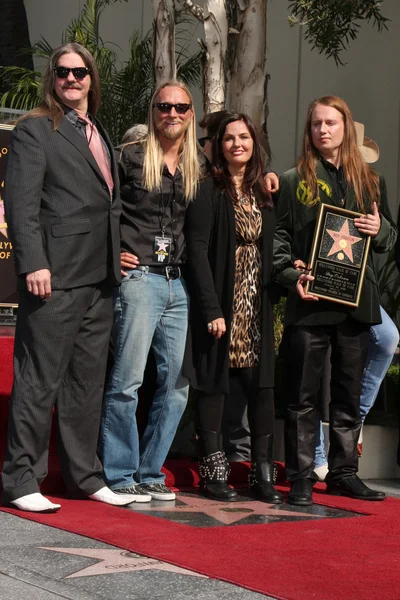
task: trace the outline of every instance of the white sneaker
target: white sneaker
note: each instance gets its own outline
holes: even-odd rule
[[[54,504],[40,493],[37,492],[23,496],[10,502],[10,504],[14,506],[23,511],[38,512],[46,513],[55,512],[61,508],[61,504]]]
[[[136,501],[136,496],[133,494],[115,494],[112,490],[105,486],[93,494],[89,495],[89,498],[94,500],[112,505],[118,506],[122,506],[130,504]]]
[[[326,476],[328,472],[328,465],[325,464],[315,468],[313,472],[317,475],[318,481],[323,482],[325,481]]]

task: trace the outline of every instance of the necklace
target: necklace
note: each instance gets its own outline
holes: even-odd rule
[[[250,204],[250,202],[248,196],[244,195],[241,190],[237,189],[236,191],[238,200],[243,206],[249,206]]]

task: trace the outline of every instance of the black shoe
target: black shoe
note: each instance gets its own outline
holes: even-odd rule
[[[216,482],[204,482],[201,488],[203,492],[207,497],[215,500],[226,501],[234,501],[238,496],[237,492],[229,486],[226,482],[222,481],[218,481]]]
[[[135,487],[141,491],[139,492],[150,496],[152,500],[171,501],[176,499],[176,494],[173,492],[166,486],[162,483],[144,483]]]
[[[276,479],[276,468],[273,463],[264,461],[265,462],[252,462],[249,474],[249,483],[251,491],[259,500],[274,504],[281,504],[283,501],[283,495],[275,489],[273,483]]]
[[[262,481],[258,483],[251,485],[250,488],[252,492],[258,499],[267,503],[274,504],[281,504],[283,501],[283,497],[281,493],[275,489],[271,482]]]
[[[121,495],[127,494],[131,495],[135,497],[135,502],[143,503],[151,501],[151,496],[137,485],[131,485],[131,486],[124,488],[113,489],[112,491],[116,494]]]
[[[373,490],[365,485],[358,476],[355,474],[351,476],[335,483],[327,483],[326,493],[330,495],[341,496],[345,496],[357,499],[375,501],[384,500],[387,495],[383,492]]]
[[[293,482],[290,492],[289,492],[287,500],[289,504],[300,506],[307,506],[313,504],[312,497],[312,489],[315,482],[311,479],[307,478],[302,478],[304,479],[299,479]]]

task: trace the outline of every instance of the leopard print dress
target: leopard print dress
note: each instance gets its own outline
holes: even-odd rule
[[[236,257],[233,312],[229,356],[229,368],[245,368],[258,366],[260,361],[261,335],[261,295],[262,289],[261,272],[262,262],[260,248],[260,240],[262,232],[262,215],[256,205],[254,197],[252,197],[252,211],[248,212],[240,203],[234,204],[236,232]]]

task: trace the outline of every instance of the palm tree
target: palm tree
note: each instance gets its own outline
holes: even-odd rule
[[[126,130],[134,124],[146,122],[148,105],[154,88],[151,36],[151,31],[142,38],[141,32],[134,32],[130,41],[130,53],[128,61],[119,69],[116,50],[104,43],[99,34],[99,24],[103,10],[109,4],[119,0],[87,0],[78,18],[72,20],[62,36],[62,43],[73,41],[79,42],[90,50],[96,61],[100,74],[102,102],[99,117],[110,135],[115,144],[119,143]],[[40,102],[40,85],[41,73],[32,69],[18,66],[3,67],[3,75],[8,88],[0,99],[0,106],[17,109],[29,110]],[[189,57],[187,50],[187,39],[177,43],[177,58],[178,76],[191,85],[198,85],[200,77],[200,53]],[[35,57],[47,58],[54,50],[44,38],[31,46],[31,51]]]

